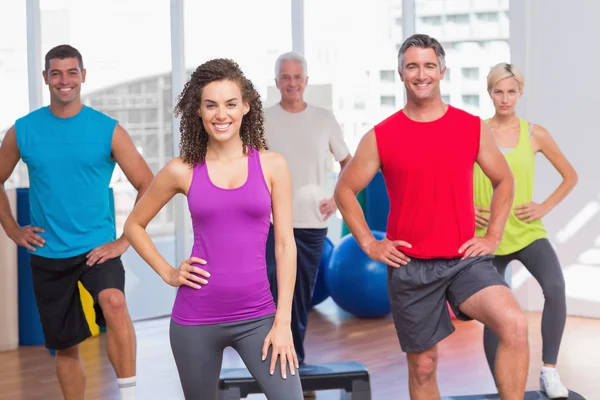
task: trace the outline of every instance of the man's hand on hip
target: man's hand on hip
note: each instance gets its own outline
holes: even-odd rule
[[[325,220],[326,220],[332,216],[335,212],[337,210],[337,206],[333,197],[329,199],[321,200],[320,205],[320,211],[324,221]]]
[[[126,251],[129,246],[129,242],[125,238],[120,238],[116,240],[105,244],[92,250],[87,256],[87,260],[86,264],[89,266],[93,266],[96,264],[100,264],[106,261],[120,256]]]

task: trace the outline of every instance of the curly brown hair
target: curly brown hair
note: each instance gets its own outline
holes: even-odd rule
[[[199,66],[192,74],[190,80],[186,83],[182,92],[178,97],[178,101],[174,111],[176,116],[181,116],[180,126],[181,140],[179,145],[181,158],[187,163],[194,166],[205,162],[209,136],[198,113],[201,102],[201,94],[206,85],[215,81],[229,80],[238,84],[242,93],[242,101],[249,103],[249,111],[243,118],[239,133],[243,144],[244,155],[250,147],[259,150],[268,149],[264,133],[264,118],[262,104],[259,94],[250,80],[246,78],[239,66],[235,61],[228,59],[213,59]]]

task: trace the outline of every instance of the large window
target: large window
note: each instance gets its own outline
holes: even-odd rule
[[[479,95],[462,95],[462,101],[464,106],[472,108],[478,108],[480,104],[479,97]]]
[[[380,96],[380,103],[382,107],[390,107],[394,108],[396,105],[396,100],[395,96]]]
[[[390,111],[404,102],[402,84],[397,75],[397,44],[402,41],[402,0],[378,0],[366,2],[353,2],[351,8],[345,0],[304,0],[305,12],[305,53],[308,63],[309,77],[309,88],[319,85],[331,93],[332,102],[321,105],[332,110],[339,122],[348,128],[344,130],[345,140],[353,154],[359,141],[366,131],[362,132],[362,126],[371,126],[390,115]],[[318,56],[326,52],[333,55],[328,59]],[[341,103],[338,98],[345,99]]]
[[[371,127],[391,114],[404,103],[404,92],[401,81],[397,76],[397,45],[403,38],[402,17],[402,0],[381,0],[349,2],[345,0],[304,0],[305,50],[308,66],[309,82],[307,92],[319,93],[318,105],[330,109],[343,127],[344,139],[353,155],[362,137]],[[340,238],[341,219],[339,213],[337,218],[330,218],[328,237],[335,242]],[[330,159],[328,187],[332,195],[339,166]],[[326,53],[330,57],[322,57]]]
[[[189,75],[202,64],[212,59],[219,58],[231,59],[238,63],[246,77],[250,79],[260,95],[265,108],[279,101],[279,92],[275,85],[275,61],[279,55],[292,50],[291,19],[291,1],[269,0],[230,0],[225,3],[216,1],[211,2],[185,0],[184,5],[185,68]],[[192,225],[188,223],[186,230],[187,235],[192,235]],[[331,53],[323,52],[320,57],[327,58],[332,57]]]
[[[25,2],[2,1],[0,15],[0,85],[3,94],[0,98],[0,143],[6,132],[14,123],[16,119],[28,113],[29,109],[28,98],[27,57]],[[19,163],[13,174],[9,178],[6,184],[7,189],[28,186],[27,171],[23,164]]]
[[[462,73],[463,79],[468,80],[478,80],[479,78],[479,68],[467,67],[463,68],[462,69]]]
[[[88,77],[82,88],[82,96],[85,103],[115,118],[129,133],[155,174],[171,158],[159,149],[158,143],[164,143],[164,137],[171,134],[171,116],[163,114],[162,103],[170,103],[170,98],[157,96],[157,86],[169,86],[170,52],[169,8],[166,2],[150,7],[143,0],[103,1],[103,7],[91,7],[75,0],[65,0],[58,2],[50,0],[41,0],[42,49],[43,55],[51,48],[58,44],[67,43],[77,48],[82,54]],[[122,231],[122,226],[134,203],[136,193],[128,183],[122,171],[117,167],[113,180],[118,234]],[[168,219],[169,214],[165,208],[148,227],[149,231],[158,236],[173,235],[173,221]],[[105,29],[107,19],[116,26],[135,26],[139,35],[124,35],[118,30]],[[44,86],[44,105],[49,103],[48,91]],[[101,30],[103,35],[93,34]],[[107,47],[106,42],[115,44]],[[141,34],[145,40],[138,40]]]
[[[487,92],[486,77],[491,67],[500,62],[510,62],[510,50],[508,44],[508,1],[480,1],[448,0],[415,0],[415,12],[417,19],[417,31],[430,34],[441,42],[446,52],[446,63],[448,68],[456,72],[451,75],[447,74],[443,87],[445,99],[450,100],[452,104],[484,117],[490,117],[494,111]],[[439,19],[441,25],[436,24]]]
[[[397,73],[395,70],[384,70],[380,71],[380,78],[381,82],[393,83],[395,80]]]
[[[267,96],[268,87],[274,87],[274,63],[279,54],[292,50],[291,31],[291,2],[275,0],[231,0],[227,2],[226,11],[222,2],[185,1],[184,19],[185,53],[186,67],[190,73],[201,64],[211,59],[221,57],[233,59],[239,64],[245,74],[259,91],[265,102],[274,101]],[[332,55],[323,54],[324,58]]]
[[[476,17],[478,21],[485,22],[495,22],[499,21],[499,13],[497,12],[485,12],[483,13],[476,13]]]
[[[172,151],[163,146],[170,144],[171,128],[170,68],[171,70],[169,1],[149,2],[141,0],[92,0],[84,2],[76,0],[40,0],[41,18],[42,58],[50,48],[60,44],[71,44],[81,52],[87,73],[86,80],[82,87],[82,98],[84,103],[116,119],[128,131],[136,146],[154,173],[158,172],[172,157]],[[130,312],[134,319],[145,318],[170,314],[174,293],[131,248],[122,256],[127,273],[126,290]],[[176,263],[172,203],[169,203],[150,224],[147,229],[161,253],[172,266]],[[117,235],[122,234],[122,226],[133,207],[137,194],[121,170],[116,167],[111,184],[114,192]],[[44,86],[44,105],[49,104],[48,89]]]

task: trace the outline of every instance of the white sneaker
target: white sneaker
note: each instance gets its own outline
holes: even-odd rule
[[[551,399],[564,398],[568,398],[569,392],[567,388],[561,383],[559,375],[557,369],[549,369],[542,372],[540,376],[540,387],[541,391],[545,392],[547,396]]]

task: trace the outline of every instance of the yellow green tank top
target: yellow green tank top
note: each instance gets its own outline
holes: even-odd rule
[[[515,193],[513,205],[507,221],[502,240],[495,254],[504,255],[516,252],[526,247],[536,240],[549,237],[540,219],[526,223],[515,216],[513,211],[514,207],[531,202],[534,183],[534,156],[529,137],[529,127],[527,121],[520,119],[520,134],[517,146],[504,154],[515,180]],[[474,171],[474,202],[476,206],[490,208],[493,189],[490,181],[476,163]],[[476,228],[476,235],[481,236],[485,235],[487,228]]]

